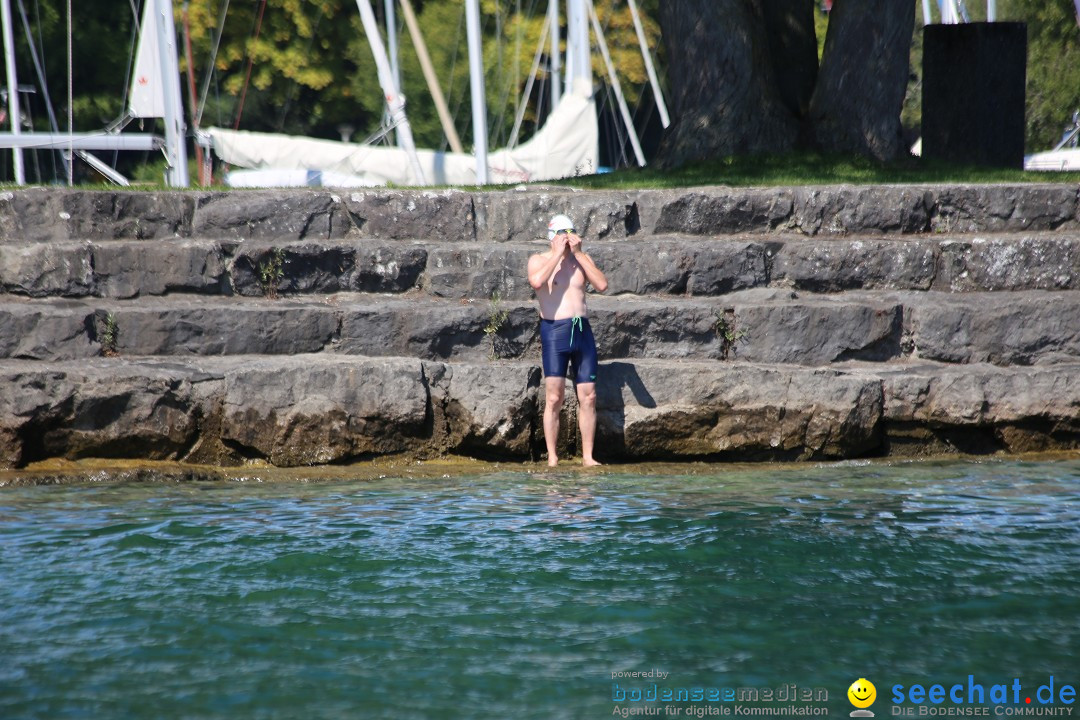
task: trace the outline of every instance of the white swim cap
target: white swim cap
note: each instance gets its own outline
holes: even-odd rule
[[[574,225],[572,220],[565,214],[557,214],[551,218],[548,224],[548,237],[549,241],[553,240],[557,232],[561,230],[565,230],[574,231]]]

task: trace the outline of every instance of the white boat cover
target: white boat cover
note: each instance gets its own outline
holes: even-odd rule
[[[1063,149],[1061,150],[1041,152],[1025,157],[1024,169],[1030,171],[1080,171],[1080,149]]]
[[[395,147],[373,146],[276,134],[208,128],[214,151],[222,161],[242,168],[314,171],[354,176],[360,181],[380,185],[476,185],[476,161],[473,155],[417,149],[425,183],[414,176],[404,150]],[[489,181],[495,185],[562,178],[595,173],[598,168],[598,131],[594,101],[576,94],[569,94],[563,97],[557,110],[530,140],[512,149],[488,153]]]

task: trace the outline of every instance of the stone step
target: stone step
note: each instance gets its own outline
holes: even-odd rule
[[[879,236],[844,238],[809,238],[787,234],[767,238],[718,238],[660,235],[647,240],[586,242],[587,250],[609,280],[608,294],[712,296],[759,287],[781,287],[818,292],[836,292],[861,289],[966,292],[1038,290],[1080,290],[1080,234],[1029,233],[986,237],[953,235],[894,238]],[[489,298],[495,291],[504,299],[531,299],[532,291],[521,275],[530,254],[546,249],[544,243],[520,245],[470,244],[430,246],[422,284],[427,292],[444,297]]]
[[[286,296],[343,292],[405,292],[413,290],[448,298],[528,300],[534,295],[524,276],[529,255],[546,249],[546,243],[442,243],[347,239],[279,242],[172,238],[149,240],[10,242],[0,244],[0,292],[33,296],[126,298],[181,293],[258,297],[273,290]],[[791,235],[729,237],[651,236],[646,239],[589,241],[586,248],[610,280],[608,294],[712,296],[750,288],[781,287],[818,292],[854,290],[935,290],[955,292],[1042,290],[1080,290],[1080,232],[985,236],[943,235],[937,236],[813,238]],[[281,277],[275,280],[262,276],[280,259]]]
[[[435,241],[524,242],[542,238],[548,217],[567,212],[588,238],[617,238],[664,233],[715,235],[788,231],[812,236],[875,233],[902,234],[937,232],[1018,232],[1080,228],[1076,187],[1063,184],[988,185],[844,186],[753,188],[720,187],[626,191],[580,191],[565,186],[486,191],[376,189],[348,191],[297,189],[241,192],[210,190],[145,192],[30,188],[0,192],[0,243],[9,240],[55,241],[75,239],[194,237],[227,240],[321,240],[349,237]]]
[[[419,244],[369,241],[341,241],[277,243],[226,241],[198,239],[164,239],[158,240],[64,241],[0,245],[0,291],[38,297],[100,297],[123,298],[181,293],[256,296],[267,295],[271,283],[261,277],[262,268],[271,268],[280,250],[282,278],[272,286],[283,293],[376,292],[403,292],[416,287],[427,263],[427,250]]]
[[[820,365],[853,360],[895,362],[912,357],[956,364],[986,362],[1002,365],[1024,365],[1069,362],[1080,357],[1080,291],[970,293],[853,291],[828,295],[776,289],[753,289],[715,297],[592,296],[588,303],[601,359],[648,358],[681,358]],[[487,302],[436,298],[420,295],[338,293],[278,299],[176,295],[127,299],[33,299],[0,295],[0,357],[52,361],[95,357],[110,349],[121,355],[225,355],[321,353],[340,355],[416,357],[425,360],[482,361],[494,356],[503,359],[540,358],[535,302]],[[495,312],[507,314],[497,332],[486,334]]]
[[[1076,186],[1046,185],[772,188],[597,192],[558,188],[481,192],[437,191],[97,192],[48,188],[0,191],[0,466],[16,466],[50,457],[116,457],[233,464],[255,459],[290,465],[345,461],[385,453],[537,459],[543,449],[537,311],[524,272],[529,254],[545,249],[545,220],[556,212],[570,213],[611,284],[607,293],[588,300],[600,347],[598,442],[602,459],[816,459],[906,454],[1071,449],[1080,445],[1080,342],[1075,321],[1080,304],[1080,216]],[[495,310],[506,310],[506,321],[494,335],[484,333]],[[114,332],[117,356],[101,357],[107,331]],[[281,280],[271,283],[270,264],[281,258]],[[572,402],[562,427],[574,427]]]
[[[540,368],[528,361],[445,363],[408,358],[323,355],[142,358],[92,358],[46,364],[28,360],[0,360],[0,467],[16,467],[47,458],[125,458],[233,465],[261,459],[280,466],[320,464],[402,452],[425,456],[449,452],[483,457],[538,458],[543,444],[541,424],[542,382]],[[960,366],[926,362],[884,366],[850,362],[830,369],[773,364],[637,360],[602,362],[597,385],[598,458],[608,462],[649,459],[822,459],[951,452],[1025,452],[1080,447],[1080,363],[1005,368],[984,364]],[[563,426],[573,428],[574,407],[567,407]],[[573,451],[571,434],[563,445]]]

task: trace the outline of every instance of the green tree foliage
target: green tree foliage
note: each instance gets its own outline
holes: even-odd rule
[[[350,83],[344,80],[358,73],[362,65],[345,50],[350,37],[361,30],[355,4],[341,0],[259,0],[253,3],[229,3],[211,79],[211,93],[202,124],[244,129],[337,137],[336,124],[354,121],[357,110]],[[191,0],[188,9],[197,86],[202,88],[223,5],[221,0]],[[178,7],[178,22],[182,22],[182,8]]]
[[[1076,109],[1080,109],[1080,29],[1073,0],[1009,0],[1001,12],[1002,19],[1025,21],[1028,25],[1028,50],[1026,116],[1027,125],[1026,145],[1029,152],[1050,148],[1061,139],[1062,131]]]
[[[100,1],[72,3],[71,83],[73,124],[76,131],[103,126],[121,116],[125,98],[129,47],[134,38],[134,20],[130,12],[117,13],[115,5]],[[68,122],[68,50],[66,4],[60,0],[41,0],[23,3],[33,43],[46,74],[46,79],[58,125],[66,131]],[[33,86],[34,93],[23,98],[23,127],[32,126],[34,130],[47,131],[49,126],[43,91],[38,81],[18,4],[12,2],[13,20],[12,33],[15,41],[16,69],[20,86]]]
[[[267,0],[258,40],[254,35],[261,3],[231,4],[215,66],[216,105],[208,104],[206,120],[232,127],[241,95],[245,99],[240,129],[265,130],[338,138],[338,125],[350,124],[361,139],[378,131],[384,112],[383,95],[355,2],[343,0]],[[544,25],[545,4],[527,0],[482,0],[481,7],[484,41],[484,63],[491,146],[506,144]],[[467,43],[462,0],[413,1],[421,31],[462,141],[469,146],[471,135]],[[412,41],[398,9],[397,19],[402,91],[407,100],[407,111],[418,146],[446,148],[446,141]],[[624,0],[598,0],[595,4],[623,83],[638,91],[646,79],[629,10]],[[221,0],[191,0],[189,12],[196,70],[201,74],[199,57],[208,57],[218,22]],[[646,34],[654,48],[659,45],[659,27],[648,15],[649,2],[644,5]],[[383,22],[384,4],[377,1],[371,4]],[[536,108],[529,106],[525,121],[537,121]],[[607,74],[597,54],[595,71],[602,77]],[[253,67],[245,96],[244,86],[248,62]],[[539,97],[540,79],[533,90],[533,99]],[[545,53],[540,72],[542,77],[547,66]]]

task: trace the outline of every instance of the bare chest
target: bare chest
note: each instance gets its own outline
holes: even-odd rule
[[[576,288],[583,288],[585,284],[585,276],[579,264],[572,258],[566,258],[560,264],[555,272],[551,277],[550,286],[553,291],[557,289]]]

